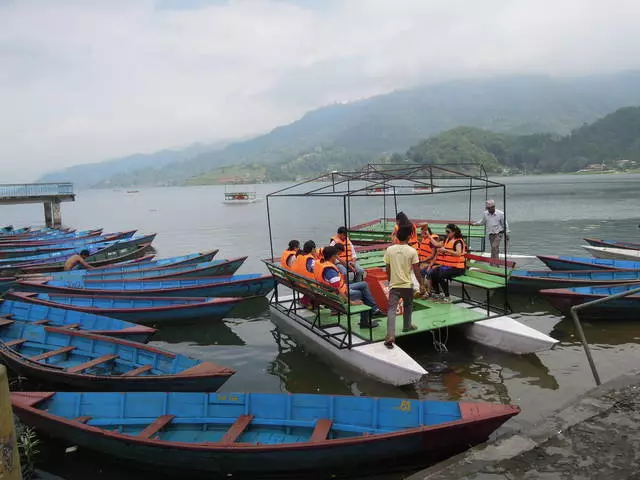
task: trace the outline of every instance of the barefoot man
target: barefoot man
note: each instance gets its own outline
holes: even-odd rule
[[[76,269],[83,268],[89,270],[94,268],[88,263],[84,260],[90,255],[89,250],[85,249],[78,254],[76,254],[67,259],[64,266],[64,271],[70,271]]]

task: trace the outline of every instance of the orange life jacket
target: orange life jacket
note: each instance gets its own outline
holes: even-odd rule
[[[291,268],[292,272],[305,277],[310,278],[314,278],[313,272],[309,272],[306,265],[309,259],[314,259],[314,255],[311,253],[307,254],[301,254],[297,256]]]
[[[347,237],[345,245],[345,241],[338,237],[338,235],[333,236],[330,240],[336,243],[334,244],[341,244],[345,246],[345,250],[338,253],[338,258],[344,262],[352,261],[351,257],[352,243]]]
[[[412,232],[407,242],[409,245],[418,250],[419,244],[417,230],[416,226],[412,222]],[[396,244],[400,243],[396,236],[399,228],[396,224],[393,231],[393,243]]]
[[[447,239],[444,244],[444,248],[450,250],[455,251],[455,246],[460,242],[462,245],[462,256],[457,256],[450,254],[446,252],[440,252],[438,255],[437,263],[442,266],[446,266],[454,268],[465,269],[465,254],[467,250],[466,244],[462,238],[453,238],[451,239]]]
[[[287,262],[288,262],[291,256],[296,256],[297,252],[287,249],[282,253],[280,262],[282,267],[285,268],[290,269],[290,267]]]
[[[323,259],[324,248],[317,248],[316,251],[315,259],[318,261],[322,261]]]
[[[432,257],[434,250],[431,240],[439,241],[439,236],[436,234],[428,234],[423,236],[421,241],[419,245],[418,252],[420,262],[430,259]]]
[[[314,277],[317,282],[320,283],[331,286],[324,278],[324,274],[325,270],[330,268],[335,270],[338,274],[340,279],[337,288],[340,293],[346,296],[348,294],[344,278],[337,268],[336,265],[331,262],[324,260],[316,263],[314,267]]]

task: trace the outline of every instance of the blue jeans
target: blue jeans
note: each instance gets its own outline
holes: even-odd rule
[[[378,308],[368,286],[367,282],[361,281],[363,282],[358,282],[349,284],[349,298],[353,301],[358,300],[362,300],[364,304],[370,307],[374,311]],[[368,323],[370,312],[362,312],[360,322],[364,324]]]
[[[353,278],[354,282],[359,282],[363,280],[364,278],[365,270],[357,263],[354,264],[355,271],[355,275]],[[343,276],[347,276],[347,268],[342,264],[337,262],[336,266]],[[349,272],[352,273],[353,275],[353,272]]]

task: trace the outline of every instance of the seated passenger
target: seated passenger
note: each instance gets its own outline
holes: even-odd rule
[[[349,284],[349,291],[347,288],[344,277],[340,272],[336,264],[338,260],[338,252],[336,248],[332,246],[324,247],[324,260],[315,263],[314,271],[314,275],[317,282],[331,286],[337,290],[340,295],[346,300],[350,301],[352,305],[364,304],[372,308],[371,312],[361,312],[360,328],[376,328],[380,323],[376,321],[371,321],[371,316],[381,314],[380,310],[377,306],[366,282],[358,282]]]
[[[287,249],[282,253],[280,263],[282,267],[289,269],[291,268],[299,251],[300,243],[298,240],[291,240],[288,245]]]
[[[432,292],[432,286],[430,278],[432,269],[435,263],[437,255],[437,248],[441,246],[439,242],[439,237],[437,234],[433,234],[428,224],[423,224],[421,227],[421,240],[418,249],[418,253],[421,271],[422,276],[428,280],[427,297]]]
[[[417,250],[419,242],[418,241],[417,229],[416,225],[412,223],[404,212],[399,212],[396,217],[396,224],[393,231],[391,235],[391,239],[392,243],[396,244],[400,243],[398,240],[397,235],[398,229],[402,226],[410,226],[411,230],[411,234],[408,240],[408,244]]]
[[[315,241],[309,240],[305,242],[302,250],[298,254],[295,259],[291,268],[291,270],[299,275],[314,279],[314,268],[316,252],[316,246]]]
[[[450,303],[449,287],[448,280],[465,273],[465,256],[467,248],[459,228],[454,224],[448,224],[446,227],[446,233],[447,237],[442,246],[438,249],[437,262],[437,267],[433,268],[431,272],[431,276],[434,292],[438,297],[438,300],[446,303]],[[443,295],[439,294],[442,287]]]
[[[362,281],[366,276],[366,272],[357,264],[357,254],[354,247],[349,239],[348,239],[346,226],[338,227],[337,234],[331,238],[330,246],[343,245],[344,249],[338,253],[338,263],[336,264],[340,272],[344,275],[346,275],[348,271],[352,273],[354,282]]]
[[[69,271],[83,268],[89,270],[95,268],[85,261],[85,260],[90,254],[89,250],[85,249],[78,254],[76,254],[67,259],[64,266],[64,271]]]

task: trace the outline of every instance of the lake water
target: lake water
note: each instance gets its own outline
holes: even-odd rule
[[[436,372],[414,387],[396,388],[361,378],[326,363],[300,346],[295,339],[280,334],[270,319],[266,301],[254,302],[233,313],[233,317],[183,326],[164,326],[153,343],[162,347],[234,368],[238,372],[223,386],[222,391],[291,392],[418,397],[448,400],[478,400],[519,404],[523,412],[503,428],[508,431],[537,421],[575,396],[595,386],[583,352],[569,320],[561,320],[546,302],[536,297],[512,295],[509,300],[522,321],[562,341],[554,350],[527,356],[506,355],[452,336],[447,343],[449,352],[436,353],[430,335],[414,337],[399,343],[426,367],[437,365]],[[145,188],[136,193],[106,190],[80,191],[76,203],[62,204],[63,223],[81,229],[102,226],[106,232],[131,229],[159,233],[154,243],[161,257],[220,248],[219,258],[250,256],[239,273],[266,271],[259,259],[270,256],[266,203],[242,206],[222,206],[224,187]],[[586,255],[581,246],[585,236],[640,242],[640,175],[596,175],[592,176],[548,176],[495,179],[507,185],[507,210],[512,232],[511,252],[521,254],[565,254]],[[275,251],[278,256],[290,238],[312,239],[324,245],[344,221],[342,199],[280,198],[270,202]],[[636,324],[612,321],[583,325],[603,382],[638,366],[640,355],[640,327]],[[68,478],[141,478],[128,467],[111,465],[104,457],[81,452],[64,456],[43,455],[43,466]],[[470,195],[462,193],[399,199],[397,207],[413,218],[468,219]],[[3,207],[1,223],[19,225],[43,223],[41,205]],[[351,225],[383,216],[383,198],[369,197],[351,201]],[[483,208],[484,192],[478,192],[471,198],[473,219],[478,218]],[[259,196],[277,190],[281,185],[258,185]],[[518,264],[526,268],[544,268],[537,260],[526,260]],[[502,209],[502,192],[498,190],[490,194]],[[392,207],[387,199],[387,216],[393,216]]]

